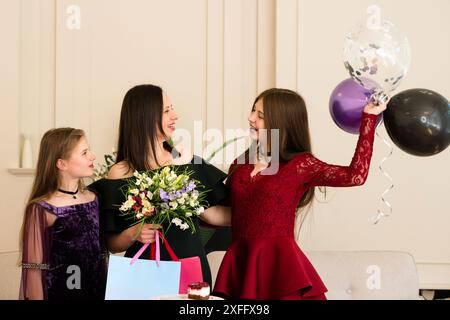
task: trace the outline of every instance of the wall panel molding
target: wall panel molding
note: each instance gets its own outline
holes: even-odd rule
[[[299,52],[298,51],[299,41],[298,36],[298,11],[299,9],[298,0],[277,0],[276,5],[276,86],[282,88],[287,88],[293,90],[297,90],[298,82],[297,76]]]
[[[34,164],[36,163],[40,138],[47,129],[54,127],[54,111],[55,103],[54,99],[55,89],[55,14],[56,0],[20,0],[21,10],[20,22],[21,26],[20,44],[20,86],[19,103],[20,107],[19,130],[19,136],[26,135],[30,136],[33,149]]]

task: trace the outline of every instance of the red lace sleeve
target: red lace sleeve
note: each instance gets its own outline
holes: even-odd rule
[[[22,272],[19,296],[20,300],[41,300],[47,298],[45,280],[46,271],[49,267],[49,249],[50,241],[47,223],[46,210],[38,204],[30,204],[26,210],[24,227],[23,232],[22,263]]]
[[[310,154],[299,158],[297,165],[297,172],[308,187],[321,186],[344,187],[355,186],[364,184],[367,178],[369,170],[370,162],[372,155],[374,136],[376,125],[377,116],[367,113],[363,113],[360,130],[360,134],[354,155],[350,165],[348,166],[331,165],[321,161]]]

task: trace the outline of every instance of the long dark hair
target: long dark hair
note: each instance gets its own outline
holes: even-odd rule
[[[164,134],[162,126],[163,104],[163,91],[160,87],[149,84],[134,86],[126,94],[123,100],[120,119],[117,157],[116,164],[125,160],[130,170],[135,171],[150,170],[149,157],[159,166],[160,165],[156,156],[156,144],[158,132]],[[171,152],[172,148],[168,143],[164,143],[164,148]]]
[[[258,101],[262,100],[264,111],[264,125],[268,132],[272,129],[279,129],[279,158],[282,163],[290,160],[299,154],[305,152],[312,153],[311,141],[308,118],[305,101],[297,92],[287,89],[273,88],[265,91],[258,95],[254,101],[253,109]],[[305,192],[297,207],[302,208],[308,206],[314,198],[314,187]],[[242,156],[247,162],[249,157],[249,148]],[[268,145],[270,148],[271,142],[271,135],[268,134]]]
[[[255,99],[254,106],[259,100],[263,100],[264,112],[264,122],[266,130],[279,129],[279,159],[282,161],[289,161],[301,152],[312,152],[308,117],[306,107],[304,100],[298,93],[287,89],[272,88],[263,92]],[[270,147],[271,141],[271,135],[268,135],[268,142]]]

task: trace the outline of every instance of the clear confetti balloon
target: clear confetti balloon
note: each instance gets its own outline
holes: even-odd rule
[[[411,62],[411,51],[409,42],[406,36],[393,24],[386,20],[382,20],[377,26],[371,25],[364,23],[359,23],[353,27],[351,31],[346,35],[344,49],[344,64],[350,75],[353,78],[361,85],[372,92],[375,100],[382,101],[387,99],[390,92],[394,91],[398,86],[407,73]]]

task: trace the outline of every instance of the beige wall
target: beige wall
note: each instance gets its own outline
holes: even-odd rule
[[[132,86],[143,83],[153,83],[162,86],[169,95],[180,118],[177,127],[193,132],[195,121],[202,121],[202,129],[215,128],[221,132],[228,128],[247,128],[246,118],[256,93],[275,85],[275,0],[126,0],[0,0],[1,66],[0,73],[1,89],[0,128],[3,138],[0,143],[3,155],[0,159],[1,194],[0,209],[0,259],[11,259],[8,253],[17,251],[19,230],[22,220],[24,206],[33,178],[28,170],[8,171],[20,167],[20,155],[23,135],[30,135],[35,162],[38,154],[39,140],[45,131],[55,126],[69,126],[83,128],[99,161],[115,146],[121,102],[126,91]],[[74,12],[66,12],[73,4],[80,8],[80,29],[70,29],[67,24]],[[199,155],[208,150],[201,145],[194,150]],[[0,292],[7,278],[0,278]],[[196,139],[204,133],[199,131]]]
[[[68,125],[85,129],[94,151],[100,157],[115,145],[121,101],[127,89],[138,83],[157,83],[166,90],[180,115],[179,127],[192,132],[194,121],[203,120],[203,128],[247,128],[246,118],[251,104],[257,93],[274,85],[298,89],[308,102],[315,152],[320,158],[331,163],[349,163],[357,138],[340,131],[332,122],[327,110],[329,94],[337,83],[347,77],[340,58],[344,33],[373,1],[251,0],[132,0],[128,1],[94,0],[0,0],[1,66],[0,78],[1,86],[0,130],[3,137],[0,144],[3,155],[0,159],[1,194],[0,211],[0,254],[17,250],[23,206],[32,182],[32,175],[13,175],[6,169],[19,167],[22,134],[31,135],[34,155],[36,160],[40,136],[50,127]],[[412,253],[418,261],[424,287],[450,287],[450,251],[445,247],[450,242],[448,206],[445,201],[449,184],[449,151],[431,158],[418,158],[405,154],[396,148],[393,155],[386,163],[386,168],[394,179],[395,188],[388,196],[394,208],[393,215],[374,227],[370,221],[380,204],[380,195],[389,184],[376,167],[388,150],[377,140],[371,171],[367,184],[361,188],[329,189],[330,200],[325,204],[317,203],[301,234],[304,249],[373,249],[404,250]],[[416,1],[385,1],[377,2],[389,18],[400,26],[408,35],[412,44],[413,60],[410,72],[399,90],[412,87],[425,87],[435,90],[448,97],[449,44],[444,35],[450,26],[445,14],[450,9],[448,0]],[[81,30],[67,29],[67,7],[72,4],[80,5],[81,13]]]
[[[245,116],[255,95],[261,88],[273,85],[273,36],[260,34],[275,23],[260,24],[261,19],[271,22],[269,9],[274,6],[274,1],[209,1],[201,0],[181,1],[177,0],[161,1],[136,0],[131,2],[100,0],[91,1],[78,1],[82,12],[82,28],[76,32],[63,27],[66,18],[65,9],[74,1],[57,1],[56,65],[56,87],[55,122],[57,126],[70,125],[85,128],[89,134],[91,143],[99,155],[110,152],[115,143],[121,101],[125,93],[131,86],[142,83],[153,83],[161,85],[169,95],[176,110],[180,115],[179,127],[194,133],[194,121],[202,121],[203,129],[212,128],[221,129],[245,126]]]
[[[450,23],[447,14],[450,10],[450,0],[387,1],[349,0],[334,1],[320,0],[279,0],[277,4],[277,17],[287,17],[277,20],[277,85],[297,89],[305,98],[308,106],[314,151],[319,158],[329,163],[348,164],[351,160],[358,136],[345,133],[334,124],[329,114],[328,105],[330,94],[337,84],[348,77],[342,61],[343,37],[356,21],[365,18],[367,6],[374,4],[379,5],[383,17],[395,23],[408,35],[412,49],[412,62],[410,70],[397,92],[407,89],[421,87],[434,90],[450,98],[450,89],[448,75],[450,68],[450,45],[448,38]],[[378,208],[386,209],[381,201],[381,194],[390,186],[389,181],[378,169],[381,160],[390,152],[381,139],[376,138],[373,159],[367,183],[359,188],[328,188],[326,201],[320,194],[300,235],[300,244],[306,250],[398,250],[410,252],[417,261],[422,287],[441,288],[450,288],[450,221],[448,195],[450,188],[450,149],[432,157],[422,158],[406,154],[394,145],[394,154],[385,162],[384,169],[393,178],[395,187],[385,196],[393,208],[392,216],[375,225],[370,222]],[[378,132],[390,142],[383,125]]]

